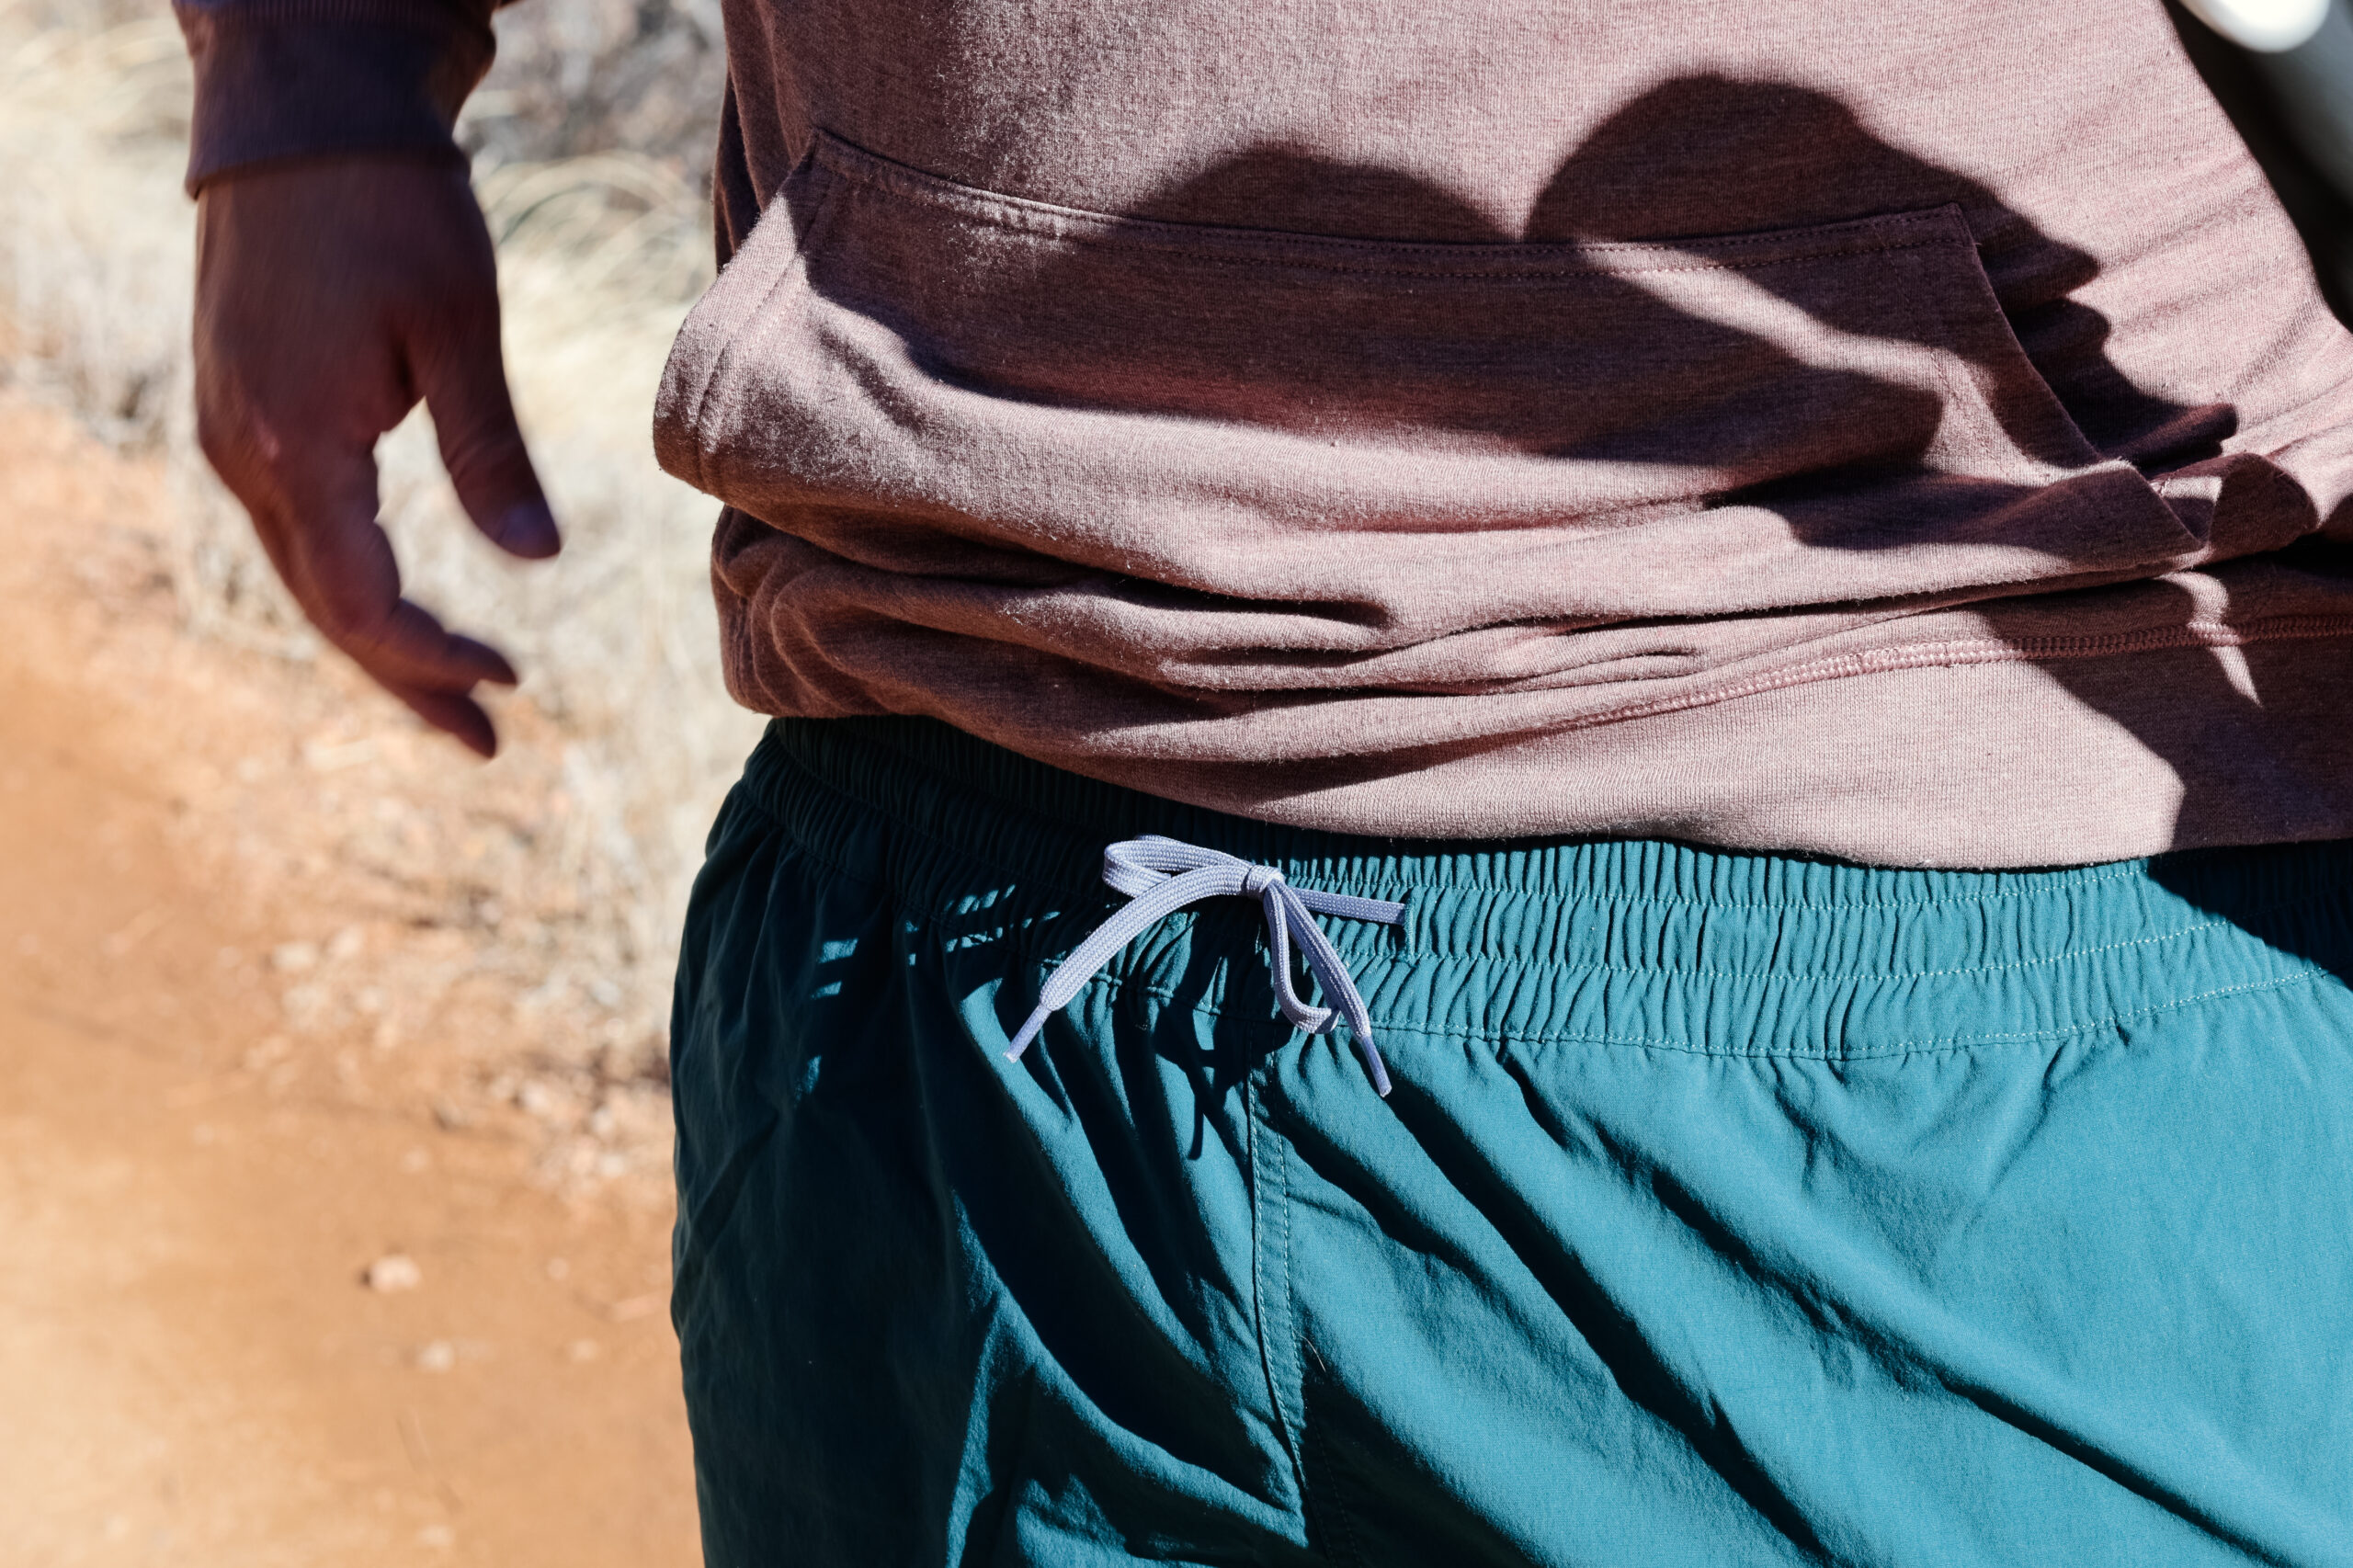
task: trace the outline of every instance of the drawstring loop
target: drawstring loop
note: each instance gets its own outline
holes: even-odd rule
[[[1345,1019],[1380,1096],[1392,1089],[1364,1002],[1345,964],[1313,917],[1314,914],[1393,925],[1404,918],[1404,903],[1294,888],[1278,869],[1159,835],[1148,835],[1110,845],[1104,853],[1103,881],[1131,900],[1068,955],[1041,989],[1038,1006],[1011,1041],[1006,1057],[1017,1061],[1052,1014],[1068,1005],[1115,953],[1164,917],[1207,898],[1224,896],[1255,897],[1260,902],[1269,937],[1269,960],[1277,1000],[1285,1017],[1309,1035],[1328,1032]],[[1334,1006],[1315,1007],[1300,997],[1294,986],[1290,954],[1294,934],[1305,962]]]

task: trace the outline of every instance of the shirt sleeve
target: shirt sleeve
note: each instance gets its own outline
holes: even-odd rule
[[[211,179],[249,166],[289,159],[356,153],[396,153],[458,162],[461,157],[451,133],[458,108],[489,67],[494,50],[490,14],[506,0],[176,0],[175,8],[196,69],[188,187],[192,195]]]

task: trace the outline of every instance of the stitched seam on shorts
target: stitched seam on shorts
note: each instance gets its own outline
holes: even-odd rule
[[[2144,875],[2145,859],[2127,863],[2129,869],[2082,877],[2041,889],[2018,889],[1910,899],[1866,899],[1855,901],[1714,899],[1520,886],[1475,875],[1462,880],[1336,879],[1316,884],[1336,892],[1478,892],[1564,907],[1604,904],[1636,908],[1816,912],[1926,910],[2023,900],[2056,898],[2072,889],[2132,880]],[[1926,874],[2000,876],[2045,874],[2029,871],[1929,872]],[[1739,853],[1693,845],[1699,851],[1734,858]],[[1805,857],[1786,857],[1794,863],[1805,863]]]
[[[2211,931],[2244,929],[2243,919],[2215,919],[2158,935],[2015,960],[1925,970],[1869,968],[1739,970],[1614,963],[1526,954],[1490,946],[1480,949],[1426,949],[1415,955],[1422,960],[1461,963],[1509,962],[1521,971],[1559,972],[1599,972],[1648,977],[1756,981],[1897,981],[1959,976],[1993,975],[2063,964],[2104,954],[2181,940]],[[2333,889],[2243,912],[2245,919],[2318,906],[2344,894],[2344,890]],[[1336,944],[1345,951],[1352,943],[1344,938]]]
[[[1353,882],[1347,888],[1401,888],[1412,891],[1450,892],[1475,891],[1568,904],[1607,904],[1650,908],[1840,912],[1859,910],[1914,910],[2052,897],[2067,890],[2130,880],[2144,875],[2145,861],[2133,861],[2124,869],[2083,876],[2049,888],[1994,891],[1981,894],[1961,893],[1913,900],[1820,901],[1717,900],[1599,892],[1557,892],[1522,888],[1480,877],[1458,881]],[[1942,873],[1947,874],[2034,875],[2030,872]]]
[[[1288,1146],[1258,1115],[1264,1102],[1255,1085],[1251,1088],[1254,1143],[1262,1139],[1271,1146],[1276,1174],[1271,1194],[1280,1232],[1282,1303],[1279,1338],[1270,1324],[1262,1325],[1262,1354],[1266,1357],[1270,1390],[1293,1465],[1303,1528],[1312,1518],[1337,1511],[1321,1496],[1311,1496],[1305,1454],[1308,1442],[1299,1321],[1293,1270],[1292,1211]],[[1316,1537],[1325,1533],[1317,1529],[1311,1537],[1311,1549],[1329,1562],[1333,1555]],[[1351,1555],[1360,1561],[1351,1535],[1344,1528],[1338,1532]],[[1273,1358],[1279,1345],[1289,1363],[1279,1377]],[[1293,1386],[1299,1391],[1295,1404],[1287,1407],[1285,1390]]]
[[[1483,1029],[1374,1018],[1384,1036],[1416,1035],[1492,1044],[1578,1044],[1668,1051],[1705,1057],[1770,1058],[1848,1062],[1949,1053],[1984,1047],[2019,1047],[2086,1035],[2223,996],[2258,994],[2330,977],[2328,971],[2315,967],[2271,979],[2216,988],[2138,1009],[2040,1030],[1992,1032],[1895,1041],[1882,1046],[1851,1050],[1780,1046],[1759,1048],[1711,1047],[1680,1040],[1563,1032],[1534,1033],[1507,1028]],[[1171,1006],[1178,1001],[1172,988],[1129,982],[1127,987]],[[1218,1017],[1222,1009],[1205,1002],[1184,1004],[1205,1017]],[[1089,983],[1089,987],[1111,982],[1104,975]]]
[[[1270,1134],[1263,1123],[1260,1094],[1253,1077],[1244,1083],[1245,1109],[1250,1131],[1250,1191],[1253,1208],[1252,1268],[1253,1314],[1261,1369],[1276,1426],[1290,1466],[1303,1525],[1307,1505],[1304,1468],[1290,1413],[1287,1410],[1275,1353],[1276,1319],[1269,1302],[1273,1284],[1270,1253],[1274,1249],[1275,1204],[1282,1202],[1281,1221],[1288,1228],[1288,1203],[1276,1189],[1268,1165],[1279,1153],[1269,1149]]]
[[[1324,1489],[1316,1507],[1335,1522],[1333,1532],[1347,1562],[1361,1568],[1365,1559],[1352,1511],[1335,1494],[1344,1479],[1328,1444],[1315,1432],[1304,1432],[1304,1440],[1313,1445],[1321,1456],[1323,1467],[1334,1483]],[[1302,1348],[1302,1420],[1304,1428],[1304,1360],[1310,1357],[1329,1379],[1328,1365],[1302,1330],[1295,1336]]]

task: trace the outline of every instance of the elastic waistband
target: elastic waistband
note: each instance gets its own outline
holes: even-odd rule
[[[1327,921],[1386,1041],[1412,1033],[1548,1044],[1853,1058],[2027,1044],[2113,1027],[2195,1002],[2306,983],[2353,959],[2353,841],[2206,850],[2064,869],[1991,872],[1882,869],[1649,840],[1479,842],[1362,838],[1280,826],[1169,801],[1039,764],[927,719],[776,720],[747,766],[741,794],[808,853],[853,876],[881,881],[913,911],[953,924],[978,920],[1040,962],[1076,943],[1117,900],[1098,881],[1105,844],[1154,833],[1276,868],[1294,885],[1405,903],[1401,926]],[[1139,983],[1141,960],[1107,970],[1102,983]],[[1254,912],[1239,909],[1222,929],[1249,941]]]

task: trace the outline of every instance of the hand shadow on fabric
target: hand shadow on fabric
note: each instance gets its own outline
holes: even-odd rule
[[[1570,156],[1530,219],[1528,238],[1654,233],[1718,225],[1734,230],[1790,222],[1825,222],[1871,210],[1884,190],[1917,191],[1919,201],[1951,200],[1970,215],[1984,261],[2017,339],[2079,429],[2098,451],[2153,475],[2215,457],[2237,423],[2228,403],[2182,404],[2140,388],[2106,355],[2109,321],[2071,296],[2097,275],[2095,258],[2040,232],[1982,184],[1879,141],[1836,98],[1797,85],[1699,77],[1666,83],[1610,118]],[[2234,649],[2183,646],[2154,656],[2040,657],[2038,665],[2087,709],[2123,724],[2184,782],[2175,829],[2179,839],[2206,842],[2245,818],[2244,799],[2218,794],[2208,780],[2246,777],[2255,757],[2210,754],[2259,744],[2263,668]],[[2338,576],[2353,571],[2353,553],[2313,535],[2283,553],[2304,570]],[[2160,580],[2143,588],[2171,602],[2149,619],[2169,625],[2190,621],[2200,609],[2187,589]],[[2171,681],[2170,722],[2154,722],[2136,682]],[[1870,334],[1873,323],[1832,312],[1821,318],[1843,331]]]
[[[2098,274],[2095,257],[2037,227],[1984,184],[1881,141],[1840,100],[1807,86],[1703,74],[1666,81],[1623,106],[1567,155],[1518,232],[1434,182],[1400,170],[1343,164],[1279,145],[1249,151],[1141,204],[1132,215],[1187,223],[1268,226],[1307,234],[1443,244],[1660,244],[1871,219],[1950,204],[1961,210],[2016,345],[2095,452],[2153,476],[2219,456],[2238,418],[2230,403],[2184,404],[2137,385],[2107,354],[2109,322],[2074,295]],[[1393,363],[1376,376],[1345,376],[1336,351],[1261,355],[1246,366],[1250,415],[1276,425],[1414,427],[1468,435],[1564,460],[1772,472],[1754,483],[1732,483],[1707,502],[1775,511],[1803,543],[1866,555],[1906,545],[1903,526],[1844,527],[1838,500],[1845,490],[1940,480],[1926,454],[1948,409],[1932,392],[1845,365],[1812,363],[1739,326],[1686,312],[1636,278],[1591,278],[1581,286],[1579,326],[1616,355],[1663,343],[1703,375],[1674,392],[1681,405],[1565,412],[1556,388],[1524,376],[1526,358],[1469,385],[1460,365]],[[2188,646],[2159,661],[2066,655],[2040,644],[2018,648],[2087,709],[2122,724],[2185,781],[2176,832],[2192,841],[2243,812],[2200,781],[2245,772],[2213,766],[2212,750],[2260,731],[2262,670],[2227,651]],[[1144,384],[1088,383],[1086,371],[1051,372],[1024,394],[1105,406],[1140,396],[1164,413],[1233,417],[1234,367],[1208,365],[1186,319],[1131,319],[1129,363],[1171,368]],[[1906,333],[1920,349],[1954,351],[1934,335],[1934,317],[1892,315],[1875,301],[1813,290],[1781,294],[1825,327],[1857,340]],[[1723,414],[1757,408],[1759,386],[1815,427],[1848,430],[1788,469],[1791,449],[1759,453],[1756,428]],[[1055,311],[1077,280],[1043,267],[1000,303],[1007,312]],[[2040,590],[2032,583],[1872,604],[1893,615],[1955,602],[2010,603]],[[1972,481],[1982,511],[2033,503],[2035,487]],[[2154,726],[2135,673],[2172,683],[2171,722]],[[2338,548],[2313,538],[2288,557],[2320,570],[2343,570]],[[2045,430],[2017,426],[2006,433],[2031,459],[2057,461]],[[2188,590],[2152,579],[2139,591],[2173,599],[2180,623],[2198,610]],[[1745,276],[1768,292],[1805,273],[1766,267]],[[1392,753],[1364,763],[1366,777],[1392,773],[1412,759]],[[1181,605],[1196,596],[1137,582],[1128,590]],[[2154,576],[2153,568],[2092,575],[2094,581]],[[1320,759],[1317,780],[1333,783],[1333,762]]]

